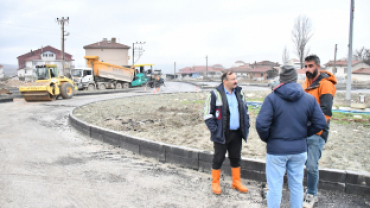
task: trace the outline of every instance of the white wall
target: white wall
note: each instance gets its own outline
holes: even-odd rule
[[[354,81],[370,81],[370,75],[356,74],[352,74],[351,76],[351,80]]]
[[[99,57],[99,61],[117,65],[120,66],[132,64],[133,63],[128,63],[128,49],[85,49],[85,55],[88,56],[97,56]],[[138,55],[139,54],[135,55],[135,60],[137,60],[138,56]]]

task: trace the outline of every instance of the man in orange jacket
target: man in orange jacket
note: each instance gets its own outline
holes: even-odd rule
[[[321,109],[324,114],[327,121],[327,125],[323,130],[316,134],[307,138],[307,160],[306,164],[307,176],[307,191],[304,198],[304,202],[303,207],[308,208],[312,208],[318,200],[317,191],[318,193],[319,171],[318,162],[321,157],[323,148],[327,140],[329,132],[330,123],[330,119],[332,115],[332,111],[333,99],[335,95],[336,91],[335,85],[337,81],[336,77],[331,73],[327,71],[323,70],[320,71],[320,60],[318,56],[314,55],[310,55],[305,58],[306,82],[302,86],[306,93],[313,95],[316,99]]]

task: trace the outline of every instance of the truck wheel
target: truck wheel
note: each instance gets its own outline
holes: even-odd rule
[[[61,94],[64,99],[71,99],[73,96],[73,88],[72,84],[71,84],[68,82],[64,82],[61,86]]]
[[[116,83],[115,89],[122,89],[122,84],[120,83]]]
[[[88,91],[92,91],[95,90],[95,86],[93,84],[89,84],[88,87]]]
[[[129,83],[123,83],[123,88],[125,89],[129,88]]]
[[[101,90],[105,90],[106,88],[104,84],[99,84],[99,89]]]

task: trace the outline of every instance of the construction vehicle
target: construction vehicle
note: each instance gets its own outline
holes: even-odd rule
[[[86,89],[88,90],[103,89],[116,89],[127,88],[132,87],[143,86],[147,83],[149,76],[148,78],[147,72],[150,72],[153,64],[135,64],[134,67],[130,66],[124,67],[119,66],[103,62],[99,62],[98,56],[84,56],[87,61],[88,68],[75,68],[71,70],[71,74],[73,81],[77,83],[78,90],[82,90]],[[150,70],[145,70],[145,67],[150,67]]]
[[[56,64],[47,64],[45,65],[38,65],[33,71],[33,78],[36,82],[27,83],[19,87],[19,91],[22,95],[26,101],[51,101],[56,99],[60,95],[65,99],[69,99],[73,97],[74,92],[77,88],[74,82],[64,76],[59,76],[58,70]]]
[[[135,69],[130,67],[131,66],[124,67],[104,62],[100,62],[98,56],[85,56],[84,58],[86,59],[88,68],[80,68],[72,69],[71,74],[73,79],[77,84],[78,89],[85,89],[89,90],[102,89],[100,90],[109,89],[115,89],[130,88],[130,83],[134,80],[135,74]]]
[[[154,70],[152,71],[148,71],[147,75],[149,78],[148,83],[147,81],[147,86],[151,87],[152,88],[158,88],[162,86],[165,86],[164,81],[165,80],[161,77],[162,75],[161,70]]]

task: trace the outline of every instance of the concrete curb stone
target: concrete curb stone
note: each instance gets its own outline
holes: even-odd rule
[[[74,110],[83,106],[79,106],[71,110],[69,117],[70,124],[84,134],[100,140],[146,157],[154,158],[161,162],[166,163],[176,164],[182,167],[205,172],[211,172],[212,152],[205,151],[157,142],[128,135],[122,133],[91,125],[79,119],[73,115]],[[331,169],[320,169],[320,175],[319,188],[325,190],[331,190],[349,194],[366,195],[370,195],[370,174],[362,174],[357,172]],[[247,158],[242,158],[241,165],[241,177],[247,179],[266,182],[265,169],[265,163],[264,161]],[[223,175],[231,175],[231,169],[229,160],[226,156],[222,169]],[[84,105],[88,105],[100,101],[96,101]],[[306,178],[304,178],[304,184],[306,184]],[[164,93],[168,95],[173,93]],[[307,171],[305,169],[305,176]],[[284,180],[287,181],[285,176]]]

